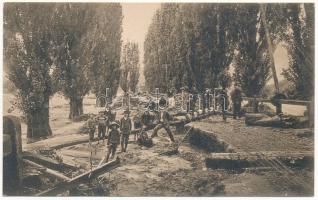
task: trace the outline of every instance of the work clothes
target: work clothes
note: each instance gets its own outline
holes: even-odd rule
[[[137,141],[138,145],[147,147],[151,147],[153,144],[152,139],[148,137],[148,135],[146,131],[142,130],[141,131],[138,135],[138,137]]]
[[[109,133],[107,145],[108,145],[108,151],[106,157],[106,162],[108,162],[110,154],[112,154],[112,156],[113,158],[116,152],[117,147],[120,142],[120,133],[117,129],[112,126],[111,125],[111,129]]]
[[[116,112],[114,112],[110,110],[108,111],[107,112],[106,110],[105,115],[109,122],[111,122],[115,120],[116,116]]]
[[[163,111],[155,113],[157,114],[157,118],[158,122],[163,123],[170,123],[168,122],[172,119],[171,118],[170,114],[166,111]]]
[[[108,161],[111,154],[111,158],[114,158],[117,148],[118,144],[112,143],[110,144],[109,144],[107,148],[108,150],[106,157],[106,164]]]
[[[100,117],[98,121],[98,138],[101,139],[105,139],[105,135],[107,123],[107,119],[104,117]]]
[[[120,121],[120,129],[123,135],[124,134],[130,134],[130,132],[132,128],[132,123],[130,118],[128,116],[127,118],[123,117]]]
[[[162,112],[158,112],[158,123],[154,129],[152,136],[151,136],[152,138],[157,136],[157,132],[162,128],[164,128],[168,134],[170,138],[171,141],[174,142],[174,137],[170,128],[169,122],[171,117],[170,116],[168,112],[166,111],[160,111]]]
[[[111,129],[109,133],[108,140],[107,144],[119,144],[120,142],[120,132],[116,129]]]
[[[126,152],[127,150],[128,143],[129,139],[129,134],[121,134],[121,144],[122,152]]]
[[[130,133],[132,128],[132,123],[130,118],[128,116],[127,118],[123,117],[120,122],[121,138],[121,147],[123,152],[126,152],[128,144],[129,138]]]
[[[148,112],[144,112],[142,116],[141,117],[141,121],[142,125],[148,126],[152,124],[152,117],[150,113]]]

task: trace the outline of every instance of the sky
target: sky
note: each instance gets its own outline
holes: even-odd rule
[[[131,41],[132,42],[137,42],[139,46],[140,56],[140,65],[141,67],[139,84],[142,85],[144,84],[143,67],[143,45],[148,28],[154,15],[156,10],[160,8],[160,3],[122,3],[123,13],[124,18],[123,19],[123,42]],[[278,45],[274,53],[274,58],[277,75],[279,81],[283,80],[283,76],[281,74],[283,69],[288,68],[288,56],[287,51],[282,45]],[[269,80],[268,84],[273,84],[273,80]]]
[[[276,49],[275,48],[274,56],[274,60],[277,73],[278,79],[278,80],[282,80],[283,79],[283,75],[281,75],[283,69],[287,69],[289,67],[288,60],[288,56],[287,49],[281,45],[278,45]]]
[[[143,49],[143,45],[148,28],[154,15],[156,10],[160,8],[160,3],[122,3],[123,15],[124,16],[123,21],[123,42],[126,43],[127,41],[136,42],[138,43],[139,49],[141,71],[140,76],[139,84],[144,84],[144,78],[142,68],[143,70],[143,56],[144,52]]]

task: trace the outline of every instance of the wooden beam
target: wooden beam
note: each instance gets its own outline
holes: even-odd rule
[[[79,169],[75,166],[64,163],[60,163],[55,160],[52,159],[41,155],[29,152],[23,152],[23,158],[34,162],[44,166],[58,171],[62,171],[66,168],[74,170]]]
[[[116,160],[109,162],[101,166],[96,168],[91,171],[85,172],[86,173],[80,175],[65,182],[63,182],[55,186],[54,187],[39,193],[34,196],[55,196],[67,190],[71,189],[75,187],[80,183],[84,182],[97,177],[102,174],[106,173],[120,166],[120,160],[117,156]]]
[[[311,102],[312,101],[296,100],[290,100],[286,99],[282,99],[280,100],[281,104],[299,105],[308,106]],[[243,97],[243,100],[249,101],[253,101],[255,100],[259,102],[265,102],[270,103],[272,102],[271,99],[259,98],[247,97]]]
[[[269,159],[273,159],[280,158],[293,160],[294,159],[300,159],[304,157],[313,157],[314,153],[312,151],[300,152],[296,152],[276,151],[266,151],[260,152],[262,151],[258,152],[245,152],[225,153],[212,153],[206,158],[213,159],[235,160],[252,160],[265,159],[263,158]]]
[[[40,165],[34,162],[30,161],[26,159],[23,159],[23,163],[24,161],[25,163],[35,167],[39,168],[39,170],[46,174],[50,176],[52,176],[63,181],[69,181],[70,179],[70,178],[61,173],[54,170],[48,168],[42,165]]]
[[[248,152],[226,153],[215,153],[211,154],[205,158],[205,162],[208,167],[214,169],[229,169],[231,170],[248,168],[253,167],[275,167],[272,163],[276,162],[280,162],[284,163],[283,165],[304,167],[308,167],[313,166],[314,156],[313,152],[282,152],[284,151],[276,152],[270,151],[268,152]]]

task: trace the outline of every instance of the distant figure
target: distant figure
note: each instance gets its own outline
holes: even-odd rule
[[[126,91],[123,97],[123,106],[128,107],[129,107],[129,93],[127,92]]]
[[[103,113],[100,113],[99,117],[98,118],[98,142],[99,144],[99,140],[103,140],[104,143],[106,130],[107,125],[107,121],[108,121],[106,117]]]
[[[129,136],[131,132],[132,127],[132,123],[130,118],[129,117],[130,112],[129,110],[125,110],[124,112],[124,116],[121,120],[120,122],[121,140],[121,144],[122,152],[126,152],[129,139]]]
[[[90,117],[87,122],[87,124],[89,131],[89,139],[91,142],[94,138],[94,135],[96,127],[95,120],[93,115],[90,115]]]
[[[147,127],[152,124],[152,117],[150,113],[148,108],[146,108],[145,112],[142,114],[141,119],[141,123],[143,127]]]
[[[192,90],[192,98],[189,103],[190,105],[190,109],[193,114],[196,110],[196,103],[198,99],[198,94],[199,94],[197,89],[195,88],[197,87],[193,87]]]
[[[157,133],[161,128],[164,128],[168,134],[171,142],[175,142],[173,134],[170,128],[170,126],[169,122],[171,117],[167,111],[165,110],[163,110],[158,112],[158,123],[154,129],[153,133],[151,137],[152,138],[158,136]]]
[[[286,99],[286,96],[284,94],[278,93],[274,95],[271,99],[272,104],[276,107],[276,115],[278,115],[278,116],[282,114],[282,105],[280,101],[282,99]]]
[[[182,110],[188,112],[189,110],[189,93],[188,89],[189,90],[187,86],[183,87],[180,88],[182,97],[182,107],[181,105]]]
[[[116,116],[116,112],[113,112],[111,107],[108,107],[105,112],[106,117],[108,118],[109,122],[113,122],[115,120]]]
[[[233,117],[235,120],[238,116],[240,119],[241,115],[241,108],[242,96],[242,92],[240,88],[239,87],[235,87],[233,91],[231,93],[231,98],[233,105]]]
[[[134,123],[134,129],[138,129],[142,128],[141,115],[139,111],[133,119]],[[137,131],[134,135],[134,139],[136,142],[137,138]]]
[[[221,88],[223,89],[219,92],[218,99],[220,107],[221,105],[222,113],[223,120],[225,123],[226,119],[226,113],[228,106],[228,97],[227,92],[225,88]]]
[[[119,124],[116,122],[111,122],[109,126],[110,130],[108,138],[107,145],[108,151],[106,157],[106,164],[108,161],[111,153],[111,159],[113,159],[115,155],[117,147],[120,142],[120,133],[118,129],[119,128]]]

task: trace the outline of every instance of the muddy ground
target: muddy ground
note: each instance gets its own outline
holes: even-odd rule
[[[311,196],[313,192],[313,169],[290,169],[292,173],[274,170],[250,169],[235,171],[218,169],[214,170],[206,167],[204,160],[209,153],[192,145],[187,141],[182,144],[179,149],[179,154],[168,156],[159,154],[171,149],[169,140],[165,131],[161,130],[158,137],[154,139],[154,146],[151,148],[139,147],[131,135],[128,152],[122,153],[118,147],[118,155],[121,159],[121,166],[110,172],[103,175],[89,183],[79,185],[76,190],[60,195],[119,196]],[[229,142],[239,151],[253,151],[264,150],[276,151],[280,150],[307,151],[313,149],[313,138],[298,138],[296,129],[276,129],[260,127],[245,127],[243,120],[239,121],[229,120],[224,124],[218,115],[195,123],[203,129],[209,127],[220,132],[220,137]],[[78,134],[85,121],[72,122],[67,118],[68,108],[68,101],[57,95],[52,98],[50,105],[50,120],[53,136],[48,139],[26,145],[26,126],[22,122],[23,149],[27,150],[27,146],[37,149],[48,147],[54,143],[65,140],[70,140],[80,137],[86,137],[86,134]],[[81,169],[75,172],[67,172],[64,174],[71,178],[91,169],[89,160],[91,148],[87,143],[59,149],[55,152],[67,163],[76,165]],[[36,186],[28,185],[26,194],[31,195],[55,185],[58,181],[42,177],[45,183],[38,181]],[[99,144],[95,142],[92,147],[93,153],[93,168],[105,156],[106,150],[105,144]],[[89,97],[84,99],[84,113],[97,113],[94,98]],[[4,113],[10,108],[9,98],[4,97]],[[178,133],[173,129],[178,141],[183,137],[183,133]],[[21,116],[21,112],[15,109],[10,114]],[[36,175],[36,171],[26,166],[25,171],[31,171]],[[250,142],[246,141],[242,136],[246,136]]]
[[[294,170],[292,175],[285,172],[274,170],[265,171],[248,169],[239,171],[219,170],[213,170],[206,167],[204,159],[209,153],[190,145],[187,141],[180,146],[178,154],[169,156],[158,154],[171,150],[170,144],[166,134],[163,130],[159,132],[159,137],[154,139],[154,146],[150,148],[140,147],[134,142],[130,143],[128,147],[128,152],[122,153],[118,147],[118,155],[122,161],[121,166],[111,172],[99,177],[95,182],[90,185],[82,185],[80,191],[73,195],[99,195],[122,196],[300,196],[307,196],[312,194],[313,188],[313,173],[310,169],[300,169]],[[90,146],[87,144],[82,144],[58,150],[58,154],[63,157],[64,162],[68,162],[73,164],[77,163],[83,168],[90,170],[89,159]],[[92,148],[93,150],[93,166],[96,166],[105,154],[105,145],[94,143]],[[98,184],[102,193],[93,193],[87,188],[95,188]],[[181,139],[184,135],[175,133],[177,140]],[[303,186],[300,181],[306,181],[309,185]],[[290,175],[297,177],[291,179]]]

